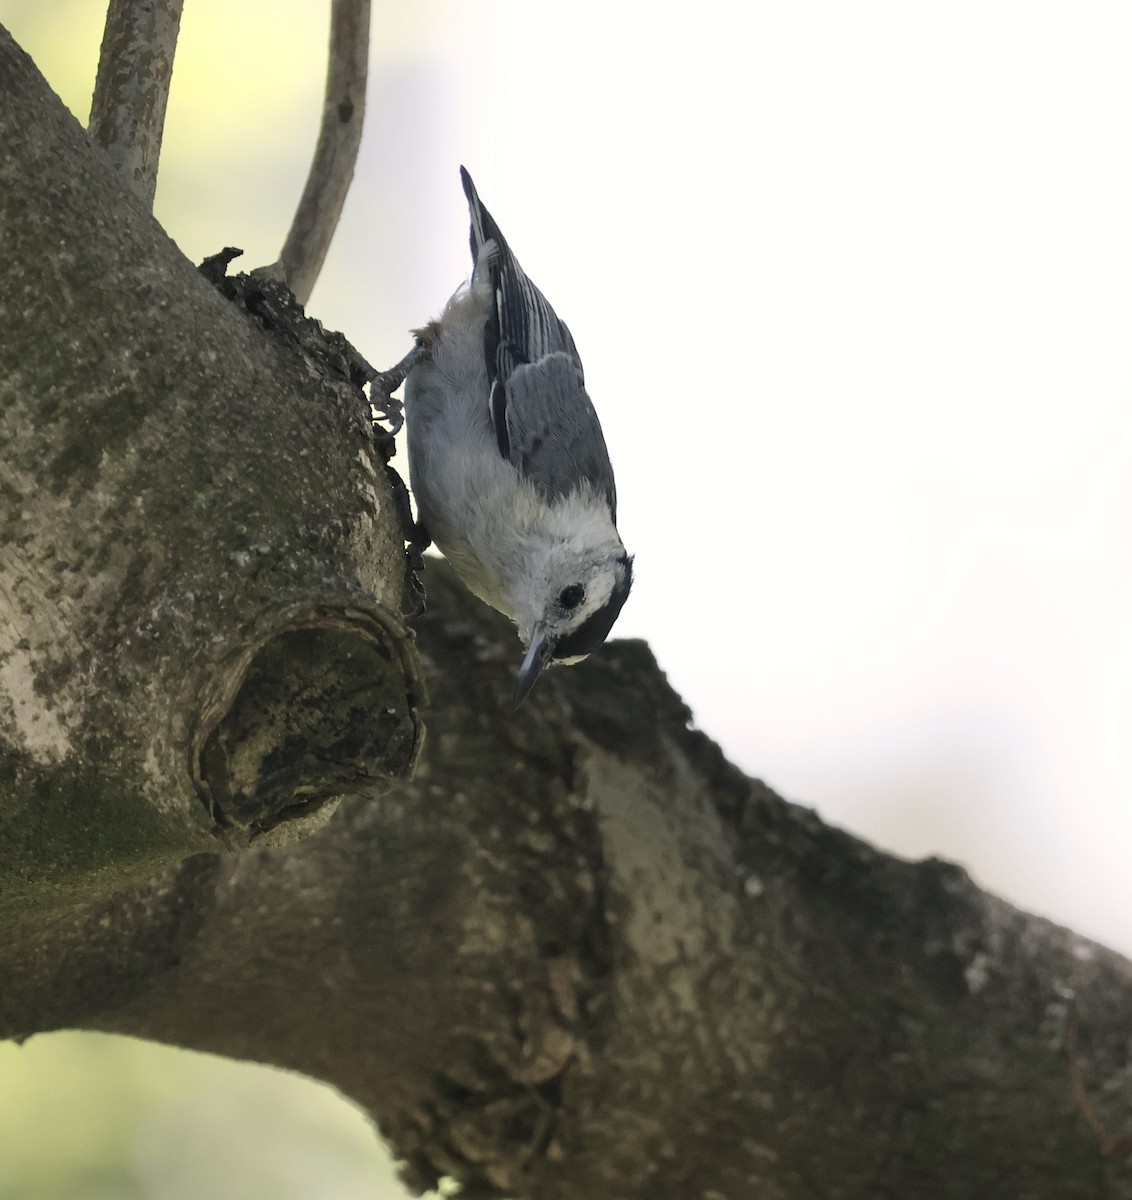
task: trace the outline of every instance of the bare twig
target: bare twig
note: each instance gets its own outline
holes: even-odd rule
[[[89,132],[93,140],[106,151],[112,163],[124,172],[131,188],[149,209],[153,203],[165,113],[179,29],[183,0],[110,0],[89,121]]]
[[[370,19],[370,0],[333,0],[328,70],[321,129],[309,175],[281,256],[288,284],[300,303],[307,303],[329,248],[352,177],[361,137],[365,99]]]

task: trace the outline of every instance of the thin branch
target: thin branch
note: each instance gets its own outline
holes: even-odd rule
[[[90,136],[125,175],[134,193],[151,209],[155,191],[164,120],[180,22],[183,0],[111,0],[107,14],[89,123]]]
[[[321,130],[306,184],[281,256],[288,284],[300,303],[306,304],[317,279],[337,225],[353,173],[361,137],[365,103],[370,21],[370,0],[333,0],[332,6],[329,60]]]

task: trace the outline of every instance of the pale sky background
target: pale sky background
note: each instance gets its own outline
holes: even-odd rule
[[[375,365],[389,365],[409,347],[407,330],[434,315],[469,268],[466,212],[456,169],[465,162],[521,262],[573,330],[617,470],[622,536],[636,556],[636,587],[616,632],[646,638],[702,726],[748,772],[872,842],[911,857],[936,854],[964,864],[984,888],[1132,953],[1132,70],[1132,7],[1124,3],[699,3],[671,11],[642,3],[423,0],[375,3],[371,101],[356,182],[309,313],[345,333]],[[320,107],[328,4],[277,0],[187,0],[155,212],[191,259],[237,244],[248,268],[276,258],[306,171]],[[0,0],[0,15],[85,122],[104,5]]]

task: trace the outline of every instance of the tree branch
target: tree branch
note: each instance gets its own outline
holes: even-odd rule
[[[1076,1098],[1064,1044],[1071,996],[1081,1017],[1076,1060],[1104,1128],[1125,1127],[1132,1073],[1127,1053],[1132,967],[1112,953],[978,891],[960,869],[935,861],[904,864],[822,823],[731,768],[700,733],[641,643],[615,642],[589,663],[551,676],[529,709],[511,718],[506,705],[516,646],[511,626],[466,595],[443,564],[429,564],[430,609],[417,628],[432,697],[429,739],[414,781],[357,791],[321,831],[292,848],[197,857],[58,924],[31,946],[0,951],[5,1032],[79,1024],[281,1065],[331,1082],[372,1112],[417,1189],[453,1174],[475,1195],[568,1200],[593,1193],[633,1200],[913,1196],[920,1200],[1097,1200],[1132,1196],[1132,1172],[1106,1156]]]
[[[286,281],[301,304],[307,303],[331,243],[352,178],[362,132],[366,91],[370,20],[370,0],[332,0],[328,69],[322,121],[318,141],[307,181],[281,255]]]
[[[393,777],[411,769],[419,739],[415,651],[400,618],[406,562],[387,444],[374,436],[355,358],[312,322],[281,330],[284,313],[269,281],[250,281],[236,306],[192,267],[150,217],[128,202],[123,178],[99,155],[16,47],[0,33],[0,413],[0,907],[23,912],[150,875],[171,857],[322,821],[348,779]]]
[[[123,173],[132,189],[148,210],[153,204],[167,101],[173,68],[183,0],[110,0],[88,126],[91,137],[106,152],[110,162]]]

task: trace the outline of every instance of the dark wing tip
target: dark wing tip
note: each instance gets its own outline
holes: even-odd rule
[[[469,210],[471,227],[471,249],[473,264],[478,263],[479,252],[483,245],[490,241],[495,241],[499,249],[500,260],[511,260],[511,252],[499,228],[491,214],[482,203],[470,174],[465,167],[460,166],[460,175]]]
[[[483,227],[483,209],[470,174],[462,164],[459,171],[470,214],[470,250],[474,268],[478,260],[479,249],[488,238]]]

